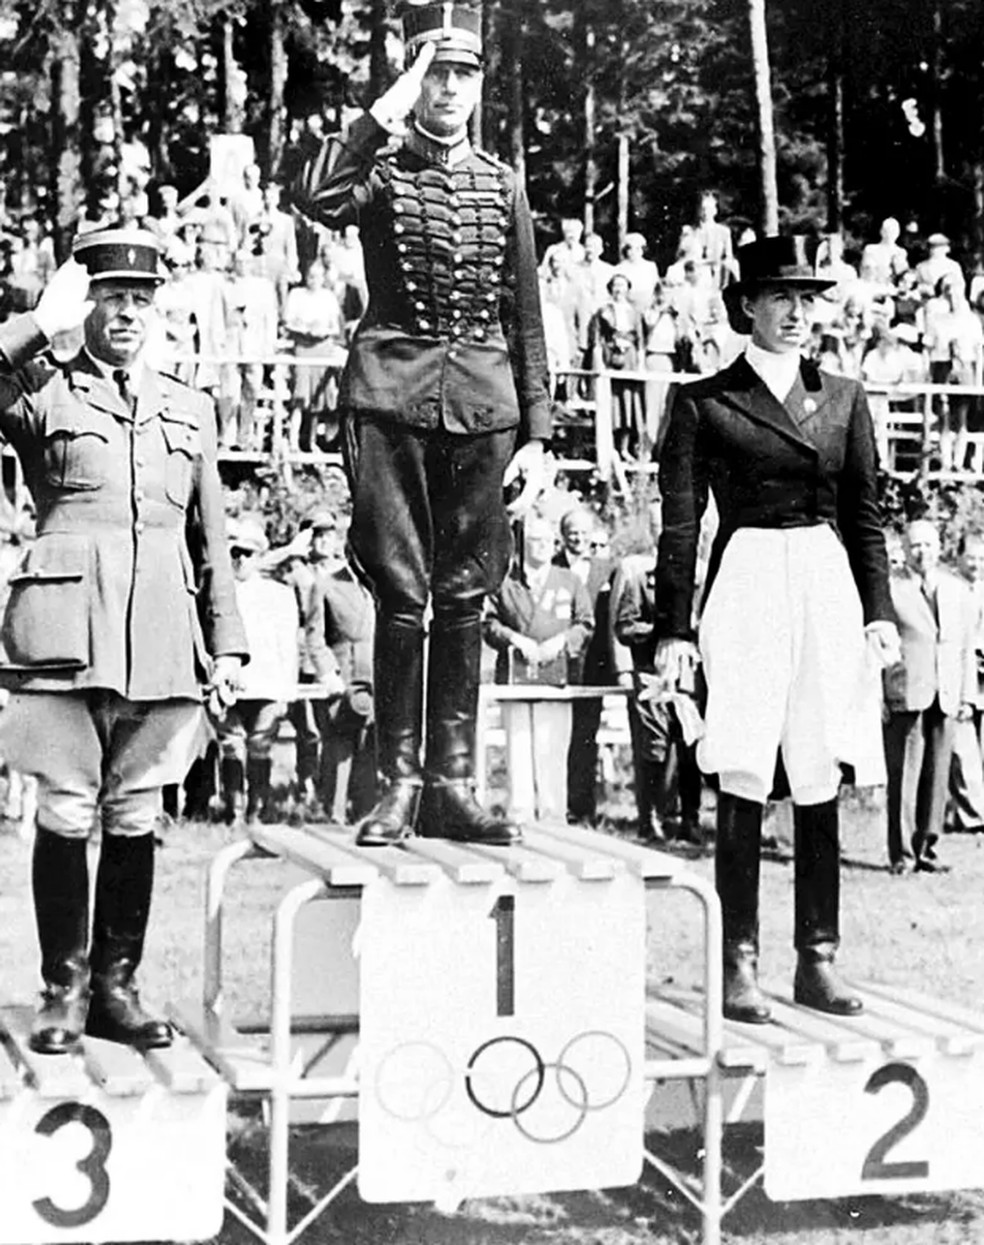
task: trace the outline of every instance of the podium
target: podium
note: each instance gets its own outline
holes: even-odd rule
[[[667,1167],[642,1147],[646,1099],[655,1081],[697,1079],[705,1086],[700,1125],[705,1141],[701,1179],[680,1185],[700,1209],[708,1245],[720,1240],[721,1128],[720,912],[713,888],[672,856],[603,835],[553,824],[537,826],[518,846],[497,849],[415,837],[398,847],[359,849],[349,831],[258,827],[214,858],[207,884],[205,989],[201,1005],[180,1004],[171,1013],[195,1045],[228,1082],[232,1095],[263,1101],[269,1143],[265,1194],[231,1164],[226,1209],[268,1245],[292,1243],[353,1181],[366,1201],[431,1201],[449,1211],[471,1197],[634,1184],[645,1162]],[[694,1050],[646,1052],[645,892],[672,887],[693,893],[703,912],[704,986]],[[238,1029],[225,1011],[222,944],[225,897],[235,864],[265,854],[291,862],[302,871],[279,902],[272,921],[269,1032]],[[334,1109],[358,1102],[359,1161],[294,1224],[288,1224],[289,1128],[297,1113],[326,1102]],[[299,931],[309,909],[325,903],[356,911],[333,945],[318,948],[326,975],[348,951],[358,962],[358,1012],[316,1015],[296,987]],[[351,1039],[345,1065],[326,1073],[302,1053],[302,1040],[313,1036]]]
[[[0,1008],[0,1245],[25,1245],[36,1242],[139,1242],[149,1237],[182,1241],[210,1239],[220,1231],[223,1217],[227,1086],[213,1068],[180,1036],[170,1049],[141,1053],[100,1039],[83,1038],[77,1050],[63,1055],[37,1055],[27,1045],[33,1013],[30,1008]]]

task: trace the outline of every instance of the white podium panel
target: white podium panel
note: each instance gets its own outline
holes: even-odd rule
[[[426,887],[397,886],[383,879],[365,888],[359,937],[361,1004],[359,1061],[360,1193],[369,1202],[429,1200],[450,1208],[471,1197],[631,1185],[639,1178],[643,1161],[645,953],[644,882],[621,869],[608,879],[585,881],[564,873],[551,882],[523,883],[509,877],[490,885],[462,886],[444,878]]]
[[[0,1104],[0,1242],[4,1245],[24,1245],[28,1242],[84,1242],[205,1239],[219,1232],[223,1220],[226,1087],[217,1087],[205,1095],[175,1095],[160,1086],[138,1097],[111,1097],[95,1090],[82,1100],[49,1101],[28,1090]]]
[[[866,1194],[895,1194],[980,1187],[984,1173],[984,1051],[979,1049],[955,1056],[936,1052],[914,1060],[879,1057],[850,1062],[821,1061],[802,1066],[770,1065],[765,1082],[765,1190],[775,1200],[827,1198]]]

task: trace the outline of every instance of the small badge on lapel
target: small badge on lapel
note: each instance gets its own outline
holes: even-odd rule
[[[817,411],[817,404],[815,400],[809,397],[804,399],[803,408],[806,415],[811,415]]]

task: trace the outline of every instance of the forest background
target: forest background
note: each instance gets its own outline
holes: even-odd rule
[[[554,235],[560,214],[577,215],[602,234],[611,255],[628,227],[643,232],[661,268],[672,259],[681,224],[692,218],[698,190],[712,186],[721,197],[721,215],[735,229],[763,224],[761,97],[755,91],[764,69],[774,114],[777,198],[781,228],[842,229],[850,245],[874,237],[881,216],[898,216],[910,245],[943,228],[968,272],[984,261],[984,7],[976,0],[495,0],[485,0],[487,83],[476,127],[481,142],[524,172],[542,242]],[[322,135],[343,126],[351,110],[371,101],[399,72],[401,49],[394,5],[386,0],[0,0],[0,177],[10,211],[40,213],[64,255],[80,211],[110,183],[122,191],[166,181],[188,194],[206,178],[210,135],[243,132],[253,137],[264,174],[285,182]],[[753,54],[752,29],[764,19],[770,64]]]

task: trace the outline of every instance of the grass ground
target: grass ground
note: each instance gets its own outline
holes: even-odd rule
[[[883,816],[878,804],[850,799],[844,809],[843,963],[854,978],[912,986],[984,1011],[984,838],[949,836],[942,844],[942,856],[954,869],[949,875],[892,877],[883,869]],[[661,1245],[699,1239],[699,1220],[653,1171],[634,1189],[472,1202],[450,1216],[426,1206],[365,1206],[351,1189],[301,1240],[312,1245],[546,1245]],[[725,1239],[761,1245],[822,1245],[850,1241],[857,1245],[977,1245],[984,1240],[984,1190],[937,1196],[774,1204],[756,1190],[725,1220]],[[151,1001],[200,994],[204,868],[226,837],[222,828],[192,824],[173,829],[159,855],[155,908],[142,980]],[[267,962],[259,940],[266,937],[266,916],[286,874],[278,861],[256,861],[239,866],[230,895],[227,952],[231,1008],[254,1011],[267,988]],[[37,986],[35,944],[28,893],[29,847],[14,837],[0,836],[0,942],[3,1002],[30,1002]],[[699,941],[684,896],[650,907],[649,968],[652,980],[698,981]],[[763,865],[763,963],[769,978],[791,977],[792,872],[788,855],[782,851]],[[295,1215],[352,1160],[346,1130],[299,1130],[292,1143]],[[244,1165],[262,1170],[261,1129],[250,1112],[237,1116],[233,1146]],[[245,1245],[249,1235],[230,1218],[215,1245]],[[739,1166],[750,1161],[755,1138],[739,1133],[731,1155]],[[693,852],[692,868],[709,878],[713,869],[710,854]],[[613,807],[612,829],[629,834],[624,802]],[[785,813],[774,818],[782,842]],[[692,1136],[679,1138],[682,1148],[693,1149]]]

